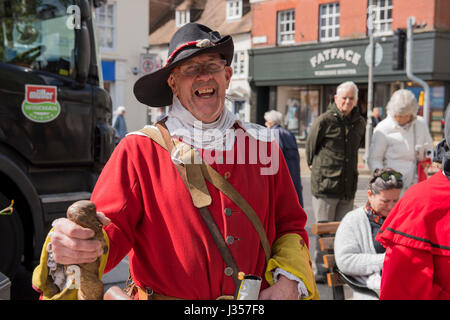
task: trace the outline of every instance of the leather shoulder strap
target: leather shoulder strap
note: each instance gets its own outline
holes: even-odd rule
[[[238,278],[239,270],[231,252],[225,242],[223,237],[208,208],[212,201],[205,183],[200,166],[198,164],[175,164],[175,165],[191,195],[194,204],[198,209],[218,249],[228,268],[231,268],[232,272],[231,275],[236,287],[238,289],[240,285],[240,281]],[[164,124],[164,121],[159,121],[156,125],[167,149],[172,156],[174,147],[174,143],[167,129]],[[192,163],[193,161],[188,162]]]
[[[254,210],[241,194],[221,175],[209,165],[203,163],[202,168],[203,176],[212,184],[222,192],[230,199],[236,204],[237,204],[251,222],[258,234],[260,239],[261,244],[264,250],[266,258],[266,262],[268,261],[271,255],[271,249],[268,238],[263,225],[261,221]]]
[[[147,126],[137,131],[143,133],[149,137],[159,145],[165,149],[168,150],[168,149],[161,134],[159,130],[155,127],[153,127]]]
[[[201,208],[210,205],[211,199],[205,183],[205,178],[235,203],[236,203],[249,219],[260,237],[261,244],[265,253],[266,263],[271,255],[271,248],[263,224],[252,207],[248,203],[245,199],[230,183],[208,164],[203,161],[201,165],[191,164],[177,167],[191,194],[194,204],[197,208]],[[147,135],[160,145],[171,153],[174,147],[174,143],[167,129],[164,124],[164,119],[156,124],[156,127],[146,127],[140,131]],[[190,147],[192,153],[193,151]]]

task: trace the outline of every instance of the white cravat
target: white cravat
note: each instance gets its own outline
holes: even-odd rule
[[[171,136],[175,136],[182,139],[186,143],[191,145],[197,148],[211,150],[229,150],[233,147],[235,135],[234,131],[232,128],[237,119],[236,119],[235,115],[225,108],[224,109],[217,120],[211,123],[204,123],[194,117],[191,112],[182,106],[178,98],[174,96],[172,105],[169,110],[166,124]]]

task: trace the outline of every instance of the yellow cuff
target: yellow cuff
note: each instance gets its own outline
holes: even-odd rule
[[[311,265],[311,261],[308,249],[301,236],[293,233],[289,233],[282,236],[275,241],[272,247],[272,256],[268,262],[265,274],[265,278],[270,285],[274,284],[272,272],[277,268],[280,268],[296,276],[303,281],[308,291],[309,296],[301,300],[316,300],[320,299],[319,294]]]
[[[72,289],[71,286],[66,286],[62,291],[58,292],[59,291],[53,283],[49,272],[47,264],[48,258],[48,254],[47,247],[51,239],[47,236],[42,249],[40,260],[40,264],[34,269],[32,277],[32,282],[33,288],[41,293],[41,300],[77,300],[78,289]],[[99,279],[102,278],[107,261],[109,252],[109,239],[105,231],[102,229],[105,242],[108,248],[107,252],[102,255],[100,259],[99,274]],[[53,231],[53,227],[50,231]]]

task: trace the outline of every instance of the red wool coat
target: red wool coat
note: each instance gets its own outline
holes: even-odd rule
[[[214,299],[222,295],[233,295],[235,286],[231,277],[224,274],[225,264],[198,210],[194,207],[189,193],[167,151],[146,136],[128,135],[116,148],[101,174],[90,199],[96,204],[97,210],[106,214],[113,222],[105,228],[110,241],[110,252],[105,272],[113,269],[129,252],[130,272],[138,286],[152,288],[156,293],[186,299]],[[305,229],[306,215],[300,205],[282,153],[280,151],[279,168],[275,175],[261,175],[261,168],[271,166],[264,161],[249,165],[249,159],[243,164],[226,164],[231,157],[224,157],[224,164],[211,163],[211,166],[227,179],[244,197],[257,213],[265,228],[270,244],[285,233],[297,233],[308,243],[308,237]],[[207,181],[207,186],[213,201],[209,208],[231,251],[240,270],[247,274],[255,274],[264,278],[265,264],[265,255],[254,227],[240,208]],[[230,155],[236,160],[239,148],[236,140]],[[271,143],[261,143],[260,146],[271,148]],[[252,142],[245,145],[248,154]],[[268,286],[264,280],[262,287]]]
[[[416,300],[421,299],[450,299],[450,182],[440,171],[428,179],[409,188],[391,212],[381,228],[376,238],[386,247],[386,254],[382,272],[380,299]]]

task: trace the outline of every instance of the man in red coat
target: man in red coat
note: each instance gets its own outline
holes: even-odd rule
[[[308,249],[308,237],[305,229],[306,215],[300,205],[284,159],[276,143],[263,127],[238,121],[224,106],[225,96],[232,74],[233,41],[230,36],[221,37],[219,33],[199,24],[191,23],[179,29],[172,38],[169,47],[169,57],[164,67],[138,80],[133,91],[140,102],[153,107],[171,105],[165,124],[172,141],[180,141],[190,146],[237,190],[254,210],[263,226],[271,248],[271,257],[267,260],[257,232],[238,205],[207,181],[206,185],[212,201],[208,208],[240,271],[263,278],[260,299],[318,299],[318,294],[311,267]],[[186,299],[215,299],[221,296],[232,296],[236,289],[233,274],[226,265],[187,189],[185,184],[175,165],[182,162],[178,148],[170,154],[153,140],[140,132],[133,132],[120,142],[99,177],[91,199],[110,221],[105,228],[110,245],[105,272],[111,271],[128,253],[130,262],[130,272],[134,282],[141,289],[166,297]],[[62,218],[55,223],[51,238],[52,255],[59,264],[91,262],[101,254],[98,242],[89,239],[92,233]]]
[[[376,239],[386,247],[386,254],[382,274],[380,299],[389,299],[416,300],[429,299],[434,300],[441,299],[450,300],[450,152],[448,148],[450,144],[450,109],[446,111],[445,139],[446,145],[442,144],[445,149],[442,161],[443,170],[435,174],[430,178],[409,188],[394,208],[382,226]]]

